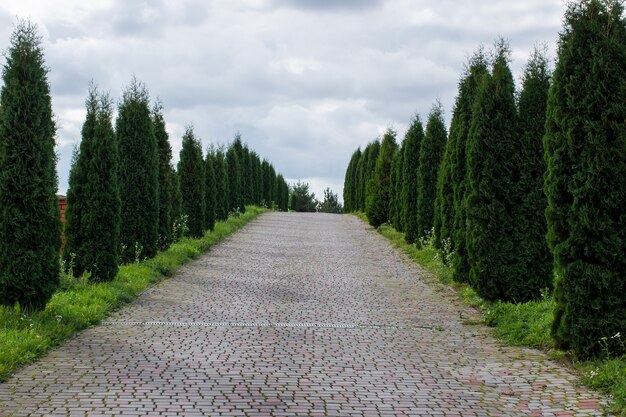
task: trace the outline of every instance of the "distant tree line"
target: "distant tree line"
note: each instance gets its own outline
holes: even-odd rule
[[[621,1],[583,0],[569,3],[560,37],[556,67],[551,75],[545,52],[536,48],[526,66],[518,93],[509,67],[510,53],[508,44],[500,39],[489,56],[481,48],[471,57],[461,77],[448,135],[444,124],[441,105],[436,103],[429,116],[425,132],[418,116],[414,118],[402,142],[398,147],[394,130],[388,129],[382,138],[353,153],[345,174],[344,199],[346,211],[364,211],[373,227],[386,223],[403,232],[408,243],[433,243],[452,267],[454,280],[469,283],[484,299],[520,302],[536,299],[553,289],[557,305],[552,334],[560,347],[571,348],[582,357],[598,356],[607,350],[621,355],[625,346],[612,336],[626,330],[626,215],[626,24]]]
[[[74,152],[68,188],[65,231],[66,243],[62,257],[76,276],[88,272],[92,281],[107,281],[113,279],[120,264],[151,257],[184,236],[197,237],[214,228],[216,222],[245,211],[245,205],[259,205],[287,211],[289,202],[289,186],[268,160],[263,159],[236,136],[227,148],[210,147],[204,152],[192,126],[186,128],[177,168],[172,165],[172,153],[163,113],[163,105],[158,101],[151,108],[148,90],[134,78],[124,92],[113,124],[113,102],[109,95],[99,92],[93,84],[89,89],[80,145]],[[2,74],[4,83],[0,95],[0,305],[13,306],[17,303],[25,309],[43,308],[59,285],[61,234],[60,212],[57,201],[56,157],[54,150],[56,128],[53,117],[44,56],[36,26],[28,22],[19,22],[12,36]]]

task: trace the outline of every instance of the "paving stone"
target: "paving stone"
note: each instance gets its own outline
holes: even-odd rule
[[[601,416],[605,399],[577,384],[576,377],[538,351],[501,345],[486,327],[462,324],[480,319],[477,312],[464,305],[450,290],[390,246],[386,240],[352,216],[285,213],[268,213],[184,268],[173,277],[149,289],[136,302],[114,313],[107,321],[117,323],[90,328],[0,385],[0,416],[47,416],[51,415],[116,416],[515,416]]]

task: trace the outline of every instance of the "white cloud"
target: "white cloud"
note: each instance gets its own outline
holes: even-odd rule
[[[88,84],[91,79],[117,99],[134,74],[147,85],[152,98],[161,97],[174,154],[178,153],[184,126],[191,121],[204,144],[229,141],[239,131],[249,146],[271,160],[284,177],[309,180],[319,198],[327,185],[340,195],[343,176],[353,150],[378,137],[389,124],[396,128],[400,140],[413,113],[418,112],[424,121],[433,102],[439,98],[450,117],[458,79],[468,56],[481,44],[488,46],[500,35],[511,41],[513,71],[518,77],[533,45],[544,40],[553,54],[564,8],[561,0],[531,0],[520,2],[501,0],[397,0],[391,1],[369,0],[338,1],[330,0],[293,0],[217,2],[198,0],[158,0],[152,1],[4,0],[0,6],[0,49],[6,50],[15,17],[29,18],[40,26],[50,75],[54,110],[60,125],[58,140],[60,190],[66,190],[72,147],[79,139]]]

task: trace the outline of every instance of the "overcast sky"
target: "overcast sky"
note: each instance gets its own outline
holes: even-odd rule
[[[57,140],[59,192],[66,193],[72,149],[79,142],[88,85],[91,80],[118,100],[134,75],[147,86],[152,99],[161,98],[176,163],[185,125],[192,123],[204,146],[229,142],[238,131],[250,147],[269,159],[290,182],[299,179],[309,182],[319,198],[328,186],[341,196],[344,174],[352,151],[378,137],[390,125],[402,139],[412,115],[418,113],[424,122],[435,99],[442,101],[449,124],[458,80],[467,59],[480,44],[490,47],[499,35],[510,41],[512,52],[511,66],[517,81],[535,43],[547,43],[549,54],[554,58],[565,5],[562,0],[440,0],[436,1],[416,0],[169,0],[2,0],[0,7],[0,50],[6,51],[16,18],[27,18],[37,24],[42,35],[53,98],[53,108],[59,125]]]

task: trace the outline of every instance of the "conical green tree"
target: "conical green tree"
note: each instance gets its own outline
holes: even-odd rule
[[[152,120],[155,138],[157,143],[159,160],[159,228],[158,232],[160,249],[165,249],[173,242],[173,231],[174,225],[173,206],[175,187],[174,181],[172,177],[172,151],[163,114],[163,106],[161,102],[157,101],[152,110]]]
[[[361,151],[359,147],[353,154],[350,160],[346,173],[344,181],[344,187],[343,191],[344,205],[345,212],[351,212],[355,210],[354,205],[356,186],[355,181],[356,177],[356,173],[358,162],[361,156]]]
[[[229,183],[229,211],[233,211],[237,210],[244,211],[242,194],[243,182],[243,178],[240,157],[241,140],[239,135],[236,135],[233,142],[226,152],[226,159],[227,175]]]
[[[54,145],[56,128],[53,119],[49,86],[41,41],[36,26],[28,22],[20,22],[13,33],[2,72],[3,82],[0,97],[0,304],[10,306],[18,303],[25,308],[42,308],[59,285],[59,253],[61,232],[60,215],[56,196],[57,186]]]
[[[357,168],[358,172],[357,174],[358,178],[357,191],[358,210],[365,211],[366,207],[366,188],[370,178],[372,177],[380,149],[380,140],[375,140],[367,145],[362,155]]]
[[[367,184],[366,193],[367,197],[366,202],[366,213],[369,222],[372,226],[377,227],[389,221],[389,194],[391,186],[390,182],[391,174],[391,166],[394,153],[397,151],[397,145],[395,139],[396,134],[393,130],[389,129],[384,134],[376,162],[373,174]]]
[[[229,199],[228,176],[225,156],[222,149],[218,148],[214,154],[214,167],[216,183],[216,220],[223,221],[228,218],[229,210]]]
[[[176,170],[172,165],[171,170],[171,176],[173,184],[172,203],[172,218],[173,222],[172,229],[172,236],[173,242],[177,242],[186,234],[187,226],[186,216],[184,214],[182,204],[183,199],[180,186],[180,179]]]
[[[180,185],[182,197],[182,204],[183,212],[187,217],[187,235],[191,237],[202,237],[205,231],[206,195],[205,168],[200,140],[196,139],[193,131],[193,127],[189,126],[183,136],[179,162],[178,167],[178,174],[180,178]]]
[[[417,177],[417,208],[416,213],[417,233],[416,242],[420,242],[421,239],[429,236],[434,224],[434,217],[435,203],[438,173],[442,160],[446,142],[447,134],[443,117],[443,109],[440,103],[437,103],[431,111],[428,121],[424,138],[421,144],[419,165]]]
[[[417,224],[418,206],[418,186],[417,181],[420,158],[420,150],[424,135],[423,127],[418,115],[415,115],[405,136],[404,143],[404,159],[402,167],[402,187],[400,204],[401,206],[401,219],[405,236],[405,240],[409,243],[415,243],[419,233]]]
[[[546,132],[544,142],[547,171],[544,184],[547,197],[548,242],[554,255],[556,276],[555,292],[556,308],[553,334],[559,346],[574,349],[579,356],[597,356],[603,354],[603,345],[614,354],[624,354],[624,346],[614,334],[626,330],[626,293],[625,289],[626,253],[626,141],[626,26],[622,1],[583,0],[571,3],[565,15],[565,27],[560,36],[557,62],[548,98]]]
[[[119,179],[121,203],[121,217],[123,226],[121,229],[120,240],[122,247],[121,257],[124,262],[131,262],[138,258],[152,257],[156,254],[158,246],[159,214],[159,163],[158,148],[153,129],[149,105],[149,95],[144,85],[134,78],[124,93],[118,111],[116,126],[119,154]]]
[[[515,251],[519,254],[515,256],[518,278],[524,281],[522,294],[514,297],[520,300],[540,297],[542,289],[552,289],[553,285],[552,256],[546,243],[547,225],[545,214],[547,202],[543,189],[543,178],[547,167],[543,155],[543,137],[545,133],[547,98],[550,82],[550,73],[548,69],[548,58],[536,48],[526,67],[518,100],[518,116],[519,141],[517,156],[517,183],[515,189],[516,202],[513,208]]]
[[[207,152],[205,162],[205,230],[213,230],[216,222],[217,204],[217,188],[214,163],[214,157],[210,148]]]
[[[118,180],[118,158],[117,143],[112,124],[112,104],[108,95],[100,95],[92,85],[86,104],[87,114],[82,133],[82,139],[79,153],[73,167],[68,192],[68,207],[66,215],[66,258],[73,262],[73,273],[79,275],[86,271],[91,273],[91,281],[108,281],[113,279],[117,273],[120,259],[120,200]]]
[[[454,146],[450,161],[450,170],[453,195],[453,216],[451,236],[454,253],[452,259],[453,279],[458,282],[468,282],[470,268],[468,258],[466,237],[467,225],[466,212],[467,178],[466,144],[471,127],[474,104],[482,78],[489,75],[486,58],[481,48],[471,59],[465,75],[461,82],[450,128],[450,139]]]
[[[271,202],[271,206],[273,207],[277,200],[277,179],[276,172],[274,167],[270,162],[269,167],[269,173],[270,193],[270,197],[269,201]]]
[[[516,187],[520,157],[520,147],[515,100],[514,82],[508,63],[510,53],[507,44],[501,40],[496,47],[496,55],[491,74],[482,77],[473,107],[473,116],[467,143],[467,168],[466,220],[467,224],[466,241],[470,268],[469,281],[477,293],[487,300],[501,300],[519,302],[528,300],[535,293],[526,288],[527,272],[519,269],[517,245],[515,232],[517,220],[512,215],[517,202]]]
[[[404,223],[402,215],[402,207],[403,169],[405,141],[404,140],[394,155],[392,162],[391,183],[390,220],[395,229],[401,233],[404,229]]]
[[[261,191],[262,185],[260,174],[261,168],[261,163],[257,153],[251,150],[250,154],[250,162],[252,178],[251,177],[252,185],[252,204],[259,205],[262,199],[261,195]]]

